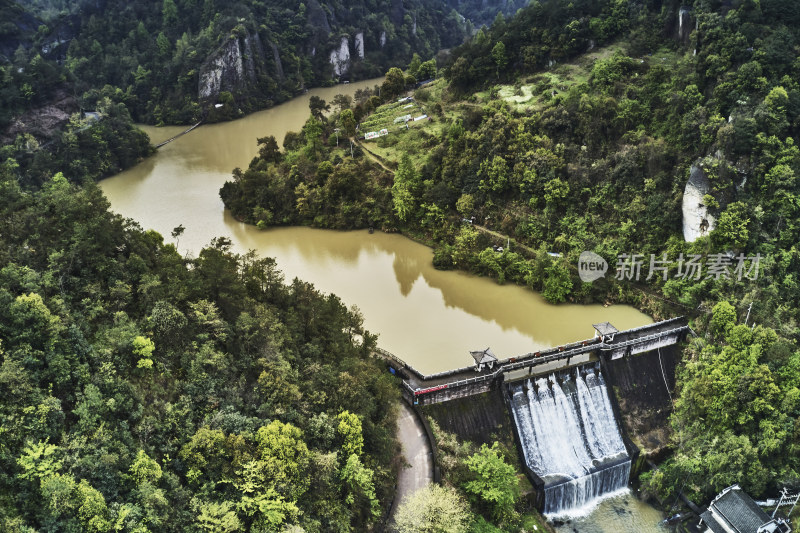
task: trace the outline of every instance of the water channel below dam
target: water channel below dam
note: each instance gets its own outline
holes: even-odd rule
[[[552,305],[530,290],[459,272],[435,270],[432,265],[432,250],[400,235],[361,231],[341,232],[298,227],[263,230],[235,221],[224,208],[218,192],[235,167],[245,168],[257,152],[256,138],[272,134],[281,143],[286,132],[299,130],[309,115],[308,102],[313,94],[329,101],[338,93],[353,95],[358,88],[371,87],[383,80],[377,79],[313,90],[283,104],[231,122],[202,126],[160,148],[156,154],[133,168],[100,183],[114,211],[162,234],[167,241],[176,242],[169,235],[180,224],[186,228],[177,243],[181,253],[194,256],[215,237],[230,237],[235,252],[256,251],[259,255],[274,257],[288,281],[295,277],[313,283],[319,290],[338,295],[347,306],[357,306],[363,314],[365,327],[379,336],[378,344],[427,374],[472,364],[468,351],[490,347],[501,359],[593,336],[592,323],[609,321],[621,330],[652,323],[651,318],[629,306],[575,305]],[[143,127],[155,144],[184,131],[185,127]],[[604,531],[580,528],[575,531]]]

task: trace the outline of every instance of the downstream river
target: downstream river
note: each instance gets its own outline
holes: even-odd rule
[[[176,243],[182,253],[194,256],[215,237],[230,237],[236,252],[255,250],[261,255],[274,257],[288,280],[296,277],[313,283],[320,290],[337,294],[347,306],[357,306],[363,314],[366,328],[379,335],[379,344],[427,374],[473,363],[467,351],[490,347],[501,359],[593,336],[592,324],[609,320],[620,330],[650,323],[652,319],[629,306],[550,305],[538,294],[516,286],[498,286],[494,281],[463,273],[437,271],[432,266],[432,250],[399,235],[365,231],[337,232],[300,227],[263,230],[235,221],[225,209],[217,193],[235,166],[245,168],[257,152],[256,138],[272,134],[281,143],[286,132],[299,130],[309,115],[308,100],[315,94],[329,102],[338,93],[352,94],[383,81],[379,79],[314,90],[281,105],[232,122],[202,126],[161,148],[158,153],[135,167],[100,183],[114,211],[139,222],[144,229],[155,229],[168,240],[173,229],[182,224],[186,230]],[[630,498],[609,500],[585,519],[565,524],[558,531],[656,531],[657,513]],[[176,127],[143,127],[155,144],[167,139],[185,129]]]
[[[608,497],[592,508],[578,510],[573,517],[563,517],[555,523],[555,530],[559,533],[669,533],[670,528],[662,523],[664,516],[660,511],[636,498],[627,488],[618,494]]]

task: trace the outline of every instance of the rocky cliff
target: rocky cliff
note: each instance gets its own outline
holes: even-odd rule
[[[358,32],[355,37],[355,48],[356,54],[360,59],[364,59],[365,54],[364,41],[364,32]]]
[[[330,62],[333,67],[334,76],[341,76],[349,70],[350,66],[350,54],[349,41],[346,36],[342,36],[340,42],[339,47],[331,51],[330,56]]]
[[[256,81],[258,73],[265,69],[266,59],[262,42],[258,34],[239,27],[236,32],[212,54],[200,70],[199,77],[198,97],[201,101],[212,102],[216,101],[221,91],[229,91],[235,96],[248,91]],[[276,73],[279,77],[283,76],[279,55],[276,47],[270,43],[276,65]]]
[[[711,185],[700,165],[692,165],[690,172],[690,177],[685,187],[682,205],[683,221],[683,233],[686,242],[693,242],[699,237],[708,235],[715,228],[715,219],[709,212],[708,208],[703,201],[703,197],[711,191]]]

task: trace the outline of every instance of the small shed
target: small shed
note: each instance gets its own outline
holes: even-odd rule
[[[497,360],[497,358],[488,347],[484,350],[480,351],[470,351],[471,355],[475,361],[476,367],[476,371],[481,372],[485,364],[489,369],[492,369],[494,364]]]
[[[781,519],[773,519],[759,507],[753,499],[736,484],[723,490],[710,504],[708,510],[701,515],[701,519],[706,528],[704,533],[791,533],[791,527]]]
[[[613,340],[614,336],[618,331],[611,323],[607,322],[596,324],[592,324],[595,331],[594,337],[600,337],[601,342],[609,342]]]

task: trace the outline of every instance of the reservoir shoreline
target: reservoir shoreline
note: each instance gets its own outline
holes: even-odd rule
[[[364,328],[379,335],[378,344],[427,374],[469,365],[469,351],[490,347],[501,359],[591,337],[593,323],[609,321],[622,330],[651,323],[653,319],[630,306],[610,305],[550,304],[528,288],[512,285],[499,285],[493,280],[458,271],[439,271],[432,267],[433,250],[410,236],[358,230],[346,232],[299,227],[279,227],[262,230],[234,219],[219,199],[219,188],[231,177],[232,169],[245,167],[258,151],[256,139],[271,134],[280,142],[287,131],[299,131],[309,115],[308,102],[313,95],[329,101],[336,93],[354,94],[356,90],[373,86],[379,79],[314,90],[279,105],[230,122],[206,124],[162,147],[157,153],[136,166],[99,183],[110,202],[112,210],[133,219],[178,244],[180,253],[194,256],[215,237],[231,238],[234,252],[245,253],[252,249],[262,256],[274,257],[288,281],[296,277],[314,284],[321,291],[337,295],[348,306],[357,306],[364,316]],[[155,141],[172,137],[181,127],[158,128],[146,125],[142,129]],[[168,236],[180,225],[186,229],[177,242]]]

